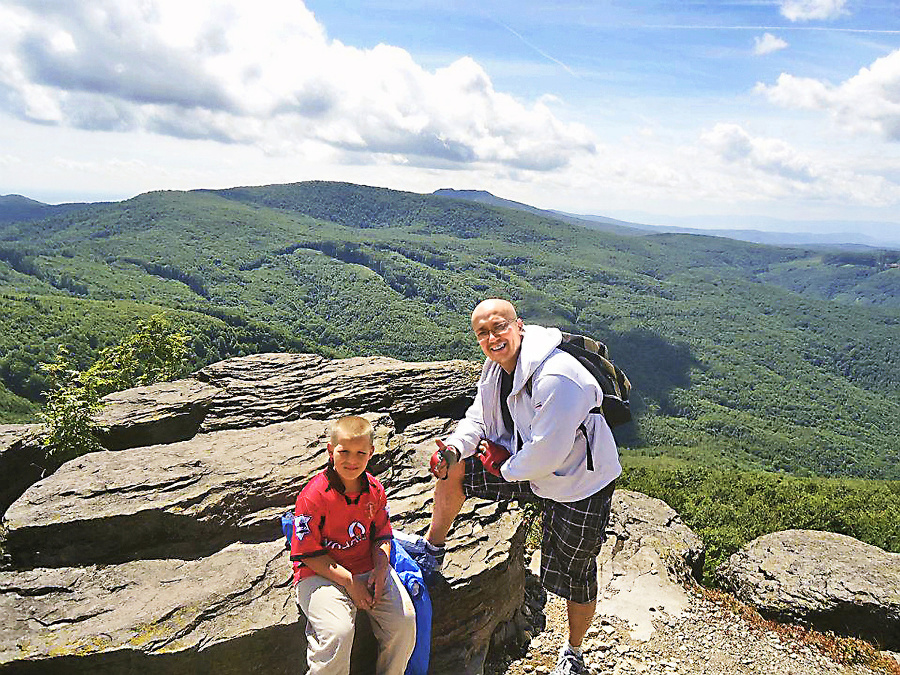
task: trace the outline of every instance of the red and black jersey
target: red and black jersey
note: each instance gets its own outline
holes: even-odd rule
[[[364,474],[366,480],[363,490],[358,493],[344,493],[339,481],[329,480],[327,469],[312,479],[303,489],[297,498],[294,517],[294,534],[291,547],[291,559],[294,563],[294,582],[315,575],[313,571],[301,563],[306,558],[326,554],[353,574],[361,574],[373,569],[372,548],[375,543],[393,538],[384,488],[379,481],[368,473]]]

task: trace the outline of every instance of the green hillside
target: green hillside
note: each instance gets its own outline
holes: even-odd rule
[[[625,454],[679,458],[715,466],[761,468],[805,474],[900,478],[900,316],[890,264],[886,283],[853,284],[854,303],[844,303],[850,292],[827,293],[828,284],[839,286],[846,268],[818,252],[771,247],[696,235],[629,236],[586,229],[544,215],[438,197],[344,184],[315,182],[215,191],[149,193],[121,203],[98,205],[41,221],[0,224],[0,285],[6,317],[36,303],[60,303],[57,311],[34,310],[47,324],[31,319],[5,335],[0,363],[18,349],[18,363],[32,364],[55,339],[77,342],[85,355],[125,333],[138,307],[180,309],[210,344],[234,331],[256,330],[252,337],[232,338],[230,347],[197,353],[197,363],[258,348],[305,349],[317,344],[340,355],[381,354],[415,360],[480,357],[467,323],[476,301],[494,294],[512,298],[525,318],[604,339],[634,382],[637,422],[617,432]],[[10,393],[36,401],[20,366],[16,379],[0,375]],[[102,334],[75,319],[78,312],[106,327]],[[214,322],[227,315],[241,325]],[[6,406],[7,419],[24,414]]]

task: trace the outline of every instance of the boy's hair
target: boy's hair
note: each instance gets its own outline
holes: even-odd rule
[[[333,446],[338,444],[341,438],[348,439],[353,439],[366,436],[371,446],[374,444],[374,430],[370,421],[360,416],[352,415],[340,418],[332,425],[330,441]]]

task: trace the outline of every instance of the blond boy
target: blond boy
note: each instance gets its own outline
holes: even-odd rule
[[[305,486],[297,498],[291,551],[297,602],[307,621],[307,661],[310,675],[348,675],[349,669],[357,609],[368,612],[379,647],[376,671],[378,675],[403,675],[415,644],[415,613],[410,598],[389,562],[392,534],[384,488],[366,469],[373,452],[373,431],[370,421],[358,416],[340,418],[333,426],[328,451],[328,466]]]

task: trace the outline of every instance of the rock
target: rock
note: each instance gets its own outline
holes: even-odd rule
[[[4,512],[27,488],[48,473],[47,454],[39,439],[39,425],[29,424],[25,425],[0,425],[0,474],[3,478],[0,488],[0,515]]]
[[[170,560],[146,560],[105,567],[42,569],[0,573],[0,607],[5,620],[0,625],[0,674],[55,673],[59,674],[136,673],[215,673],[219,675],[253,673],[299,673],[305,642],[295,603],[290,598],[289,564],[282,544],[276,542],[264,544],[233,544],[210,557],[194,561]]]
[[[260,426],[301,418],[328,418],[367,412],[388,412],[400,429],[412,422],[439,415],[459,418],[474,396],[474,390],[481,364],[461,360],[419,363],[405,362],[385,357],[358,357],[334,360],[311,354],[269,353],[229,359],[206,367],[194,374],[197,379],[220,388],[224,392],[213,401],[201,431]]]
[[[294,503],[297,494],[308,479],[325,467],[330,422],[319,420],[300,420],[259,429],[232,430],[199,435],[188,441],[119,451],[94,452],[66,463],[51,476],[30,487],[6,512],[7,547],[15,567],[109,564],[144,558],[194,558],[208,555],[233,541],[271,541],[280,531],[279,516]],[[377,431],[377,449],[384,453],[393,430],[389,416],[373,416]]]
[[[525,575],[524,552],[525,525],[522,511],[518,506],[474,499],[465,502],[446,543],[447,551],[441,577],[430,588],[433,606],[432,674],[473,675],[481,673],[492,635],[496,629],[511,620],[524,601]],[[430,440],[411,447],[404,469],[381,475],[387,490],[393,526],[406,532],[424,534],[428,527],[433,506],[433,481],[427,468],[434,445]]]
[[[615,616],[632,624],[632,639],[648,641],[653,631],[653,619],[658,618],[660,606],[669,615],[679,615],[689,603],[684,586],[693,584],[701,576],[704,554],[703,541],[682,522],[678,514],[662,501],[636,492],[616,490],[614,494],[608,537],[598,558],[600,573],[600,597],[598,601],[598,614]]]
[[[94,418],[101,444],[110,451],[135,447],[171,443],[192,438],[198,431],[208,412],[210,403],[221,391],[216,387],[191,379],[185,379],[172,382],[164,382],[113,393],[103,398],[104,406]]]
[[[142,674],[196,672],[303,672],[303,617],[298,617],[288,589],[289,563],[281,542],[255,544],[233,544],[207,558],[194,561],[144,560],[102,567],[62,568],[0,573],[0,606],[8,620],[0,635],[0,673],[58,672],[62,673],[127,672],[140,667]],[[480,673],[492,632],[512,617],[520,604],[524,572],[522,561],[524,530],[519,511],[476,499],[466,506],[465,519],[448,540],[447,567],[454,575],[438,581],[430,590],[434,606],[431,673],[451,675]],[[423,514],[396,514],[406,504],[430,504],[431,485],[408,472],[397,475],[389,497],[396,526],[412,531],[426,521]],[[371,643],[362,646],[358,662],[366,665],[374,662]],[[232,587],[235,580],[259,578],[259,589]],[[221,635],[206,624],[213,619],[240,635]],[[250,603],[245,623],[240,623],[242,604]],[[220,611],[234,618],[233,624],[218,617]]]
[[[717,570],[718,580],[741,600],[755,607],[763,616],[780,621],[803,623],[819,630],[859,637],[893,650],[900,648],[900,554],[891,553],[844,535],[808,530],[789,530],[759,537],[735,554]]]

